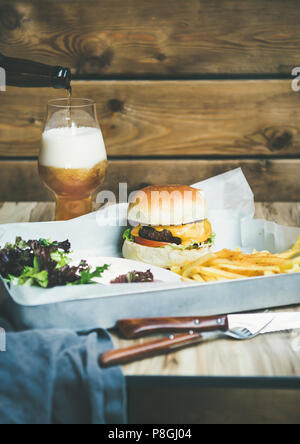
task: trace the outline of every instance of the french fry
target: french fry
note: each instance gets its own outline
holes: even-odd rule
[[[283,259],[277,260],[277,258],[274,258],[276,259],[266,261],[264,260],[253,260],[247,259],[238,261],[238,260],[229,261],[224,259],[220,260],[218,259],[212,262],[215,265],[221,266],[232,265],[236,266],[236,267],[248,269],[249,268],[254,268],[254,267],[258,269],[269,267],[273,267],[275,266],[280,267],[280,265],[284,264],[285,261]]]
[[[280,273],[280,267],[276,266],[263,266],[251,264],[246,265],[226,264],[220,264],[219,267],[223,269],[243,274],[244,273],[262,273],[262,274],[266,271],[270,271],[276,273]]]
[[[190,278],[188,278],[182,277],[182,281],[185,282],[194,282],[194,279]]]
[[[264,272],[264,276],[271,276],[275,274],[271,271],[268,270]]]
[[[271,276],[283,273],[295,273],[300,272],[300,236],[294,246],[286,252],[274,255],[267,251],[259,251],[254,250],[252,254],[243,254],[240,249],[231,250],[225,249],[215,253],[210,253],[205,255],[196,261],[172,268],[173,271],[181,275],[183,281],[192,282],[206,282],[230,280],[261,276]]]
[[[278,256],[286,258],[291,258],[295,256],[300,255],[300,235],[294,246],[289,250],[285,252],[278,255]]]
[[[172,273],[180,274],[181,272],[181,267],[179,266],[174,266],[172,267],[171,267],[170,271],[174,272]]]
[[[196,261],[189,264],[185,267],[182,268],[186,270],[184,270],[182,275],[185,277],[186,277],[191,273],[192,273],[196,274],[199,266],[203,265],[201,264],[206,264],[214,257],[213,253],[210,253],[202,257]]]
[[[295,265],[296,264],[300,265],[300,257],[295,257],[297,258],[293,258],[292,261]]]
[[[199,274],[195,274],[193,278],[195,281],[204,282],[206,281],[201,277],[201,275]]]
[[[220,269],[211,267],[206,267],[202,266],[200,267],[199,268],[199,272],[200,272],[202,276],[215,277],[220,277],[228,279],[239,279],[241,276],[235,273],[231,273]]]

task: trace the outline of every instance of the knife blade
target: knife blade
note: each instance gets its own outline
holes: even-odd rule
[[[225,331],[237,328],[247,328],[251,333],[255,333],[261,330],[261,333],[262,334],[285,330],[300,329],[300,312],[287,312],[285,313],[268,313],[246,314],[237,314],[221,316],[197,317],[149,318],[139,319],[124,319],[117,322],[117,327],[120,332],[125,338],[132,339],[140,337],[149,334],[187,332],[191,331],[196,332],[200,332]],[[264,325],[268,326],[264,329],[262,329]]]
[[[276,313],[271,313],[246,314],[242,315],[230,315],[229,326],[230,329],[234,329],[236,327],[241,327],[248,328],[251,333],[254,333],[260,330],[260,334],[264,334],[276,332],[292,330],[296,329],[300,329],[300,312],[296,312]],[[268,321],[269,318],[270,320],[269,324],[264,328],[263,327]]]

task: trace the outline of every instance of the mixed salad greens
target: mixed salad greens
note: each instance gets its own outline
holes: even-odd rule
[[[95,284],[94,278],[101,277],[103,272],[110,267],[106,264],[101,267],[98,267],[93,271],[86,261],[82,260],[78,266],[71,266],[71,245],[68,240],[61,242],[53,242],[48,239],[44,239],[24,241],[21,237],[17,237],[14,245],[7,243],[4,248],[0,249],[0,274],[8,284],[39,286],[43,288],[51,288],[56,286],[90,284]]]

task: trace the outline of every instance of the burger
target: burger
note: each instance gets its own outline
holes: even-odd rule
[[[123,247],[123,254],[124,258],[140,261],[165,268],[169,268],[190,261],[194,261],[208,252],[213,244],[214,235],[212,231],[212,227],[207,217],[207,205],[203,195],[200,190],[188,186],[178,185],[167,185],[163,186],[149,186],[139,191],[130,199],[127,218],[130,226],[125,232],[123,236],[125,240]]]

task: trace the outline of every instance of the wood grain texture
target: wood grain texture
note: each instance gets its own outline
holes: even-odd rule
[[[218,81],[129,81],[73,82],[74,97],[85,97],[94,99],[98,105],[98,115],[109,156],[134,158],[145,157],[193,156],[197,157],[212,156],[248,156],[300,156],[300,128],[297,110],[299,99],[298,94],[292,91],[290,80]],[[65,93],[47,89],[36,89],[8,88],[7,92],[1,94],[0,113],[0,156],[11,157],[38,156],[41,136],[47,101],[58,96],[63,97]]]
[[[34,0],[30,1],[10,0],[0,0],[0,51],[8,55],[29,58],[48,63],[69,65],[77,75],[164,75],[168,77],[185,74],[193,75],[211,73],[283,73],[290,74],[292,67],[298,66],[300,33],[299,27],[300,15],[298,0],[275,0],[227,1],[187,0],[150,0],[72,0]]]
[[[127,183],[129,193],[150,184],[160,184],[171,183],[192,184],[241,166],[254,192],[256,201],[275,202],[300,201],[300,189],[299,176],[300,160],[219,160],[173,160],[139,160],[135,161],[113,160],[109,162],[107,175],[101,190],[112,190],[118,198],[119,192],[119,183]],[[53,200],[51,194],[43,185],[38,175],[36,161],[0,161],[0,201],[42,201]]]
[[[44,203],[30,202],[5,202],[0,205],[0,218],[1,224],[13,223],[30,222],[39,222],[50,221],[54,220],[55,204],[51,202]]]
[[[291,205],[288,203],[278,202],[273,203],[256,203],[256,218],[262,218],[268,220],[275,221],[279,220],[281,225],[289,226],[300,227],[300,203],[296,203],[296,202]]]
[[[241,342],[222,340],[210,343],[203,343],[194,347],[164,356],[160,356],[143,361],[134,363],[123,367],[124,373],[128,375],[217,376],[300,376],[300,356],[299,351],[300,343],[298,331],[294,331],[260,336],[251,341]],[[0,206],[0,223],[4,223],[16,221],[21,222],[45,220],[46,213],[51,220],[55,209],[52,203],[5,203]],[[267,215],[268,219],[280,223],[287,223],[293,225],[298,220],[300,204],[290,203],[283,203],[266,204],[258,203],[256,207],[258,216]],[[115,334],[113,337],[116,347],[125,347],[134,344],[144,344],[145,338],[134,341],[121,340]],[[293,307],[293,310],[300,311],[300,307]]]

